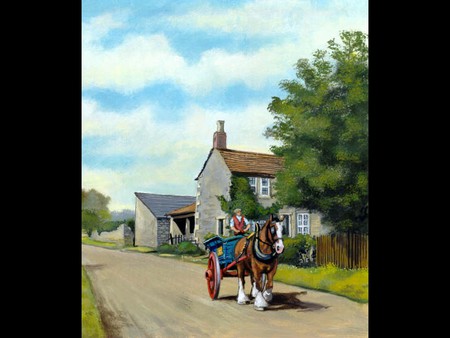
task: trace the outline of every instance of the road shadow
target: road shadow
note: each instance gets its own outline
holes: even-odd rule
[[[305,291],[300,292],[277,293],[273,293],[273,298],[269,306],[264,310],[269,311],[292,310],[297,310],[302,312],[311,311],[315,311],[329,308],[329,306],[324,305],[317,303],[301,301],[298,297],[302,295],[306,295],[308,293]],[[219,296],[218,300],[234,301],[235,303],[237,296],[235,295],[228,296],[220,297]],[[253,304],[254,300],[255,299],[251,299],[250,304]]]
[[[311,302],[305,302],[299,299],[298,296],[307,294],[306,290],[301,292],[276,293],[273,293],[273,298],[268,308],[266,308],[267,311],[271,311],[288,310],[295,309],[302,312],[309,311],[315,311],[323,309],[327,309],[329,306]]]

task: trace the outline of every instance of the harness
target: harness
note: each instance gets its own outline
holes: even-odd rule
[[[243,248],[241,252],[235,259],[236,262],[238,262],[238,261],[246,251],[249,243],[250,242],[250,238],[254,236],[256,234],[253,232],[248,236],[246,237],[246,241]]]
[[[253,252],[257,260],[261,261],[259,262],[269,263],[273,260],[279,255],[276,251],[273,246],[279,238],[277,237],[276,232],[274,227],[270,227],[270,231],[273,237],[273,242],[271,243],[261,240],[259,234],[260,234],[260,230],[259,225],[257,225],[256,230],[256,235],[255,240],[253,244]],[[259,246],[259,242],[261,242],[271,247],[271,251],[272,251],[270,254],[264,253],[261,250]]]

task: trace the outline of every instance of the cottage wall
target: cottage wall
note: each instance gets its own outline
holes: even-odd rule
[[[222,211],[219,201],[217,197],[222,195],[229,200],[229,193],[231,178],[231,173],[222,157],[218,151],[214,149],[204,169],[197,182],[196,222],[194,235],[200,243],[203,242],[204,235],[208,233],[217,233],[217,225],[218,219],[227,217],[227,214]]]
[[[140,200],[136,197],[136,205],[135,228],[135,244],[138,246],[142,246],[155,247],[158,245],[157,240],[157,219]]]
[[[169,236],[170,232],[170,219],[168,218],[162,218],[158,219],[157,239],[156,247],[164,243],[167,243],[168,241]]]

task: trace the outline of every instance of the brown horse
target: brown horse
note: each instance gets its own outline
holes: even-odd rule
[[[256,225],[255,233],[245,238],[240,239],[235,247],[235,259],[237,260],[244,255],[249,257],[237,263],[238,287],[238,295],[237,300],[238,304],[245,304],[250,301],[244,290],[245,282],[245,271],[249,272],[251,278],[252,288],[251,294],[255,298],[254,307],[257,310],[262,310],[269,305],[267,302],[272,300],[273,278],[277,269],[278,259],[278,255],[282,253],[284,249],[282,237],[283,219],[274,218],[272,214],[270,217],[261,228],[257,222]]]

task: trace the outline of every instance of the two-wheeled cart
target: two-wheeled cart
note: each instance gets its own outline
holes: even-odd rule
[[[219,293],[221,280],[225,277],[237,277],[237,273],[236,264],[248,258],[247,255],[242,254],[235,258],[235,246],[240,239],[244,237],[243,235],[239,235],[228,238],[223,238],[219,236],[215,236],[207,240],[203,243],[209,251],[208,267],[205,272],[205,276],[207,283],[208,292],[212,300],[217,299]],[[245,276],[248,276],[248,272],[245,270]]]

